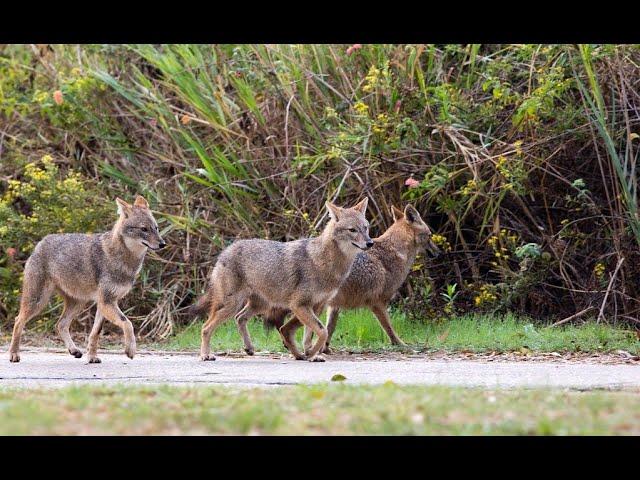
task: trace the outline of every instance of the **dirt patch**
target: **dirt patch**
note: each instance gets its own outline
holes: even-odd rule
[[[572,352],[542,352],[524,351],[502,352],[476,352],[464,351],[458,352],[436,351],[412,353],[406,353],[394,351],[371,352],[353,352],[341,350],[327,356],[328,360],[357,361],[377,360],[382,361],[396,361],[400,360],[413,361],[443,360],[447,361],[466,360],[485,362],[550,362],[563,364],[570,363],[599,364],[631,364],[640,365],[640,357],[622,350],[604,353]],[[138,350],[139,354],[154,355],[163,355],[198,356],[198,351],[182,351],[147,349],[142,345]],[[292,358],[288,353],[278,352],[258,351],[254,356],[262,358],[271,358],[279,360]],[[38,347],[26,345],[21,350],[36,352],[67,353],[65,349],[57,347]],[[244,352],[214,351],[215,356],[233,358],[248,357]],[[117,353],[121,347],[115,343],[104,350],[100,348],[100,352]],[[4,351],[8,350],[8,345],[3,345],[0,350]]]

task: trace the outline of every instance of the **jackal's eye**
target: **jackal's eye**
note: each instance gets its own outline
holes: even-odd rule
[[[140,227],[140,230],[145,233],[146,233],[150,230],[146,227]]]
[[[349,228],[348,230],[353,233],[357,232],[357,229],[353,228]]]

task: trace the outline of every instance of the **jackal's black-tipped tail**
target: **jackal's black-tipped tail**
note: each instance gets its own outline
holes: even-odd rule
[[[187,315],[191,318],[196,318],[201,317],[207,314],[210,308],[211,304],[211,298],[208,291],[198,299],[198,300],[187,309]]]

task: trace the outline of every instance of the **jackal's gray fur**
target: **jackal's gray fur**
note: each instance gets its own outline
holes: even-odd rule
[[[322,357],[317,355],[324,345],[328,333],[317,316],[335,293],[347,276],[357,253],[370,247],[372,242],[368,234],[369,225],[365,217],[367,198],[351,208],[341,208],[327,202],[330,219],[320,236],[288,242],[280,242],[257,239],[236,241],[221,253],[211,274],[209,288],[204,298],[194,306],[193,314],[208,309],[209,316],[202,329],[201,358],[205,360],[215,360],[214,356],[210,354],[210,339],[215,327],[234,316],[242,334],[248,336],[245,323],[254,313],[272,308],[288,309],[294,312],[302,324],[316,333],[318,340],[314,346],[308,349],[306,357],[309,361],[323,361]],[[293,321],[279,329],[285,344],[297,359],[305,358],[294,344],[294,333],[301,323]]]
[[[100,363],[96,355],[99,334],[105,318],[123,329],[125,338],[125,352],[130,358],[134,357],[136,348],[135,337],[132,324],[118,307],[118,301],[130,291],[141,267],[148,247],[155,250],[166,246],[158,231],[157,224],[144,197],[137,196],[133,206],[120,199],[116,199],[120,216],[111,231],[99,234],[55,234],[44,237],[36,246],[25,267],[20,310],[15,322],[10,350],[10,362],[20,362],[19,349],[22,331],[26,323],[41,312],[55,291],[64,299],[64,310],[57,324],[57,329],[71,355],[80,358],[83,354],[75,345],[69,333],[70,324],[89,302],[97,302],[96,318],[88,341],[89,363]]]
[[[431,238],[431,231],[413,206],[406,205],[404,212],[392,206],[394,222],[381,236],[373,239],[373,245],[368,251],[358,253],[349,275],[336,294],[328,303],[327,322],[328,337],[325,346],[324,353],[329,353],[329,344],[338,320],[340,309],[367,308],[374,313],[393,344],[403,346],[405,345],[395,332],[391,324],[387,309],[389,303],[408,275],[418,253],[426,249],[431,255],[438,255],[440,251]],[[289,311],[273,308],[263,312],[267,326],[281,326]],[[312,331],[305,329],[305,349],[309,348]]]

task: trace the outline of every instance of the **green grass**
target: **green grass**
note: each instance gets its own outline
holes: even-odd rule
[[[640,353],[640,345],[634,332],[592,321],[579,326],[572,325],[549,328],[537,327],[527,320],[511,315],[496,317],[488,315],[470,315],[437,322],[408,320],[402,313],[392,312],[392,322],[397,333],[406,343],[416,349],[430,351],[436,350],[484,352],[490,351],[503,352],[526,349],[536,352],[607,352],[622,349],[634,354]],[[332,347],[355,352],[394,350],[374,315],[367,310],[353,310],[342,313],[331,343]],[[195,350],[199,349],[201,323],[193,323],[157,347],[179,350]],[[241,351],[243,347],[241,338],[233,321],[223,324],[214,334],[212,344],[213,351]],[[275,330],[265,331],[260,321],[252,320],[249,324],[250,333],[257,350],[284,351],[279,335]]]
[[[461,434],[468,435],[501,434],[548,435],[640,435],[640,398],[637,392],[580,392],[553,390],[489,390],[442,387],[406,387],[389,383],[379,386],[323,385],[241,390],[219,387],[72,387],[59,390],[30,390],[0,389],[0,435],[28,435],[125,434],[137,435],[218,434],[313,435],[319,434],[426,435]]]

